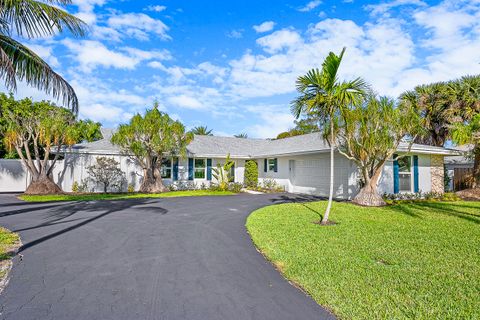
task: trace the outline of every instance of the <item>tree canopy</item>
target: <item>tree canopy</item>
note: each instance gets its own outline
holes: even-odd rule
[[[180,121],[171,119],[167,114],[158,110],[158,106],[156,103],[153,109],[147,110],[144,116],[137,114],[133,116],[129,123],[120,125],[117,131],[112,137],[112,143],[119,145],[126,154],[133,156],[143,170],[143,180],[139,190],[142,192],[162,192],[167,190],[163,184],[160,171],[163,159],[166,157],[172,157],[185,156],[188,143],[193,139],[193,133],[185,131],[185,127]]]
[[[51,179],[51,174],[56,162],[61,155],[64,147],[70,146],[80,141],[87,140],[99,135],[100,124],[89,121],[77,120],[75,114],[71,111],[47,101],[35,102],[28,98],[17,101],[11,96],[1,95],[0,100],[2,112],[3,132],[3,142],[11,152],[14,149],[32,176],[32,182],[28,187],[25,193],[57,193],[62,191]]]
[[[213,136],[213,130],[208,128],[207,126],[196,126],[198,127],[194,127],[191,131],[194,135],[200,135]]]

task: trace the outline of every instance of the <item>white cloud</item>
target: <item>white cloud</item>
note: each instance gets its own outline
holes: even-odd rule
[[[191,96],[185,95],[179,95],[177,96],[173,96],[169,98],[168,97],[168,102],[173,105],[177,107],[189,109],[203,109],[204,105],[197,99]]]
[[[410,5],[411,6],[426,6],[425,2],[421,0],[393,0],[393,1],[378,3],[380,4],[370,4],[365,6],[365,9],[371,12],[372,15],[378,15],[385,14],[390,10],[397,7]]]
[[[255,105],[253,106],[247,106],[245,109],[250,113],[254,114],[260,118],[262,122],[245,128],[251,138],[275,138],[280,133],[286,131],[292,127],[294,118],[284,105]]]
[[[318,7],[322,2],[323,1],[317,0],[313,0],[309,2],[304,6],[299,8],[298,11],[303,12],[307,12],[312,10]]]
[[[87,73],[98,67],[125,69],[135,69],[140,62],[153,59],[169,59],[170,55],[167,50],[159,51],[144,51],[139,49],[126,47],[121,48],[122,52],[111,50],[101,43],[97,41],[91,40],[74,41],[69,39],[66,39],[61,42],[72,52],[74,58],[79,64],[80,70]]]
[[[235,39],[239,39],[243,37],[243,29],[238,29],[240,30],[231,30],[231,31],[227,33],[227,37]]]
[[[161,12],[167,9],[167,7],[163,5],[150,5],[148,6],[143,10],[157,12]]]
[[[43,59],[53,68],[57,68],[61,65],[58,59],[53,53],[54,48],[51,46],[46,46],[35,44],[28,44],[27,47],[33,51]]]
[[[131,37],[144,41],[149,40],[149,34],[153,33],[163,40],[167,40],[172,38],[166,32],[170,29],[161,20],[152,18],[144,13],[127,13],[123,14],[115,14],[108,18],[107,25],[112,28]]]
[[[273,21],[266,21],[258,25],[254,25],[253,28],[257,33],[262,33],[272,31],[275,25],[275,22]]]
[[[302,40],[299,33],[293,30],[287,29],[282,29],[271,34],[260,38],[256,41],[266,52],[270,53],[274,53],[286,48],[290,48],[297,45],[301,44]]]

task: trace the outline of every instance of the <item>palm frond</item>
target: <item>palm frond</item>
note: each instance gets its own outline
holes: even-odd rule
[[[48,64],[32,51],[20,43],[7,36],[0,34],[0,50],[4,52],[9,59],[14,70],[17,79],[26,82],[26,83],[50,94],[55,98],[61,98],[64,104],[70,107],[74,113],[78,112],[78,99],[73,89],[69,83],[58,74],[53,71]],[[6,84],[9,89],[15,89],[15,81],[11,82],[6,81]],[[2,63],[2,72],[5,67]],[[5,73],[2,75],[5,77]]]
[[[69,30],[74,36],[83,36],[87,30],[87,26],[82,20],[55,6],[49,5],[48,3],[56,5],[64,5],[72,3],[68,0],[51,0],[46,3],[33,0],[0,0],[0,18],[12,28],[18,35],[30,38],[52,35],[65,30]]]

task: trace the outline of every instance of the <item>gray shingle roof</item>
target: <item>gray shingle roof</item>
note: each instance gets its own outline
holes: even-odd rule
[[[208,136],[195,136],[194,139],[186,149],[190,155],[206,157],[224,157],[229,153],[232,157],[241,158],[254,158],[318,152],[327,151],[329,148],[328,144],[324,141],[320,133],[313,133],[276,140],[254,139],[249,139],[230,137]],[[104,139],[95,142],[78,144],[73,146],[72,150],[78,152],[101,154],[119,154],[121,149],[110,142],[111,130],[110,135],[106,134]],[[439,147],[433,147],[416,144],[412,146],[412,150],[417,151],[427,151],[431,153],[448,154],[451,150]],[[407,144],[402,144],[399,149],[406,148]]]

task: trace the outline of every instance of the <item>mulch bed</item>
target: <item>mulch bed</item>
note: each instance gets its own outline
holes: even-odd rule
[[[480,188],[476,188],[472,189],[468,189],[456,192],[456,193],[461,199],[469,201],[480,201]]]

